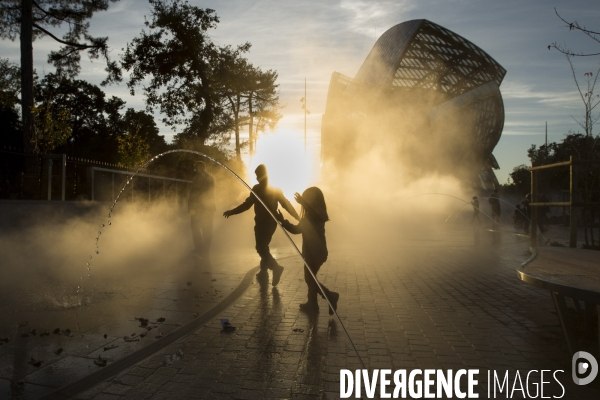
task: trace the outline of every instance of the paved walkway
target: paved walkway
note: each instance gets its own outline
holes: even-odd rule
[[[94,362],[99,357],[111,363],[127,355],[140,350],[214,307],[238,286],[248,269],[247,265],[257,264],[258,256],[253,252],[247,252],[216,260],[217,268],[207,268],[191,255],[187,255],[180,260],[177,270],[165,276],[149,271],[147,275],[135,277],[128,276],[124,283],[128,290],[122,290],[117,286],[89,289],[91,299],[98,297],[110,297],[81,307],[52,310],[19,310],[18,318],[7,313],[3,316],[3,330],[9,330],[9,341],[0,347],[0,398],[37,398],[98,370]],[[40,366],[31,365],[30,358],[42,361]],[[143,325],[138,318],[144,318],[149,321]],[[11,382],[22,382],[12,389]],[[106,291],[111,296],[101,296]],[[46,330],[50,335],[43,335]]]
[[[319,275],[324,284],[340,293],[339,314],[367,367],[396,369],[435,368],[447,369],[480,368],[479,398],[487,398],[487,370],[510,371],[511,382],[517,369],[525,376],[529,370],[565,370],[558,375],[569,399],[599,398],[600,392],[597,382],[588,387],[575,386],[571,381],[570,355],[566,352],[558,321],[547,291],[537,289],[518,280],[514,269],[529,256],[528,244],[521,236],[482,230],[452,233],[452,240],[437,238],[398,242],[393,246],[367,249],[362,246],[330,248],[330,258]],[[290,258],[281,263],[286,267],[281,283],[276,289],[255,284],[223,314],[237,329],[231,333],[223,333],[217,319],[193,334],[108,381],[78,396],[83,399],[257,398],[339,398],[339,369],[361,369],[359,361],[339,323],[329,316],[324,301],[319,315],[312,316],[299,312],[298,305],[306,299],[300,259]],[[561,389],[556,385],[546,385],[544,395],[560,395]],[[531,377],[539,382],[541,377],[535,372]],[[519,398],[519,391],[512,398]]]

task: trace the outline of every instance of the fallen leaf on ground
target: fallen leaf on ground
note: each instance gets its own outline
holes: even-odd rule
[[[107,359],[103,359],[100,355],[97,360],[96,358],[94,361],[94,364],[101,367],[105,367],[107,363]]]
[[[35,367],[40,367],[43,361],[34,359],[35,358],[31,357],[29,364]]]

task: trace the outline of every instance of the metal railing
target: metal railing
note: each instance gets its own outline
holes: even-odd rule
[[[138,173],[130,183],[131,190],[130,191],[131,200],[135,199],[135,188],[136,182],[140,182],[141,177],[148,180],[145,188],[138,188],[138,192],[146,189],[148,201],[152,201],[152,181],[161,183],[162,189],[162,196],[165,201],[167,198],[167,186],[174,193],[175,201],[178,204],[182,192],[187,194],[188,186],[192,181],[142,173]],[[110,175],[110,199],[115,200],[117,193],[124,185],[127,178],[133,176],[136,172],[97,167],[87,167],[87,173],[88,177],[90,198],[93,201],[98,199],[98,190],[102,190],[97,187],[98,179],[99,174]],[[157,189],[154,193],[157,198]],[[183,184],[183,188],[179,187]],[[105,186],[103,189],[106,190]]]
[[[531,174],[531,202],[528,206],[535,207],[549,207],[553,206],[564,207],[569,207],[569,246],[573,248],[577,248],[577,228],[578,226],[576,212],[576,208],[581,207],[600,207],[600,202],[578,201],[577,197],[578,187],[578,173],[580,166],[595,165],[600,164],[600,161],[582,160],[575,160],[570,155],[570,160],[563,162],[538,166],[533,166],[530,168]],[[569,167],[569,202],[538,202],[538,182],[537,175],[539,171],[559,167]],[[531,242],[534,247],[537,243],[538,212],[531,212]]]

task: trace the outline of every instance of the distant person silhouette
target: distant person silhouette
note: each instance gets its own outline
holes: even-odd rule
[[[523,210],[520,204],[516,204],[515,206],[515,210],[513,216],[513,221],[515,228],[521,228],[524,226],[525,222],[525,218]]]
[[[257,198],[254,194],[255,192],[273,214],[275,214],[279,204],[291,215],[297,220],[301,219],[291,204],[284,196],[281,190],[268,185],[268,178],[266,166],[262,164],[256,168],[255,172],[258,183],[252,189],[253,193],[241,204],[233,209],[225,211],[223,215],[225,218],[242,213],[254,206],[255,218],[255,225],[254,229],[256,244],[256,250],[261,258],[260,265],[260,272],[256,275],[259,282],[268,282],[268,269],[273,271],[272,285],[277,286],[284,268],[279,265],[270,253],[269,246],[273,235],[277,227],[277,223]]]
[[[500,201],[497,188],[490,196],[488,200],[491,206],[492,216],[493,221],[497,224],[499,224],[501,213]]]
[[[474,213],[472,217],[471,224],[476,220],[479,225],[481,224],[481,221],[479,217],[479,212],[480,212],[479,208],[480,204],[477,196],[473,196],[472,201],[470,204],[474,207],[473,208]]]
[[[531,205],[530,207],[531,199],[531,195],[529,192],[521,203],[523,207],[523,210],[526,216],[526,218],[524,226],[524,231],[527,232],[529,231],[531,219]]]
[[[301,213],[301,217],[299,222],[296,226],[284,219],[282,214],[278,211],[278,218],[282,223],[283,227],[291,233],[296,234],[302,234],[302,254],[315,277],[323,263],[327,260],[328,253],[325,235],[325,223],[329,220],[322,191],[316,187],[310,187],[304,191],[302,195],[296,192],[295,197],[296,201],[302,206]],[[301,309],[308,312],[318,311],[317,294],[324,295],[305,265],[304,270],[304,278],[308,288],[308,299],[306,303],[300,304]],[[333,310],[337,310],[337,305],[339,298],[339,294],[331,291],[321,284],[322,288],[333,307],[329,309],[329,314],[333,316]]]
[[[195,254],[206,261],[209,262],[209,253],[212,240],[213,222],[214,213],[216,209],[215,202],[215,180],[213,176],[206,171],[206,167],[204,161],[199,161],[194,164],[195,170],[195,174],[190,188],[188,204],[188,211],[191,217],[191,227],[193,239],[195,247]]]

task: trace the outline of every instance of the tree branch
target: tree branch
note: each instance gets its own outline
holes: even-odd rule
[[[595,35],[593,34],[600,35],[600,32],[591,31],[581,27],[578,25],[577,21],[574,21],[573,23],[566,21],[557,11],[554,7],[555,13],[562,21],[566,23],[571,30],[574,29],[582,31],[583,33],[590,34]]]
[[[98,46],[89,45],[85,45],[77,43],[71,42],[67,42],[58,38],[50,32],[43,28],[37,24],[34,23],[33,26],[34,27],[39,30],[51,37],[58,42],[65,45],[75,47],[81,50],[83,50],[97,47]]]
[[[80,23],[71,21],[65,18],[61,18],[54,15],[44,9],[39,5],[38,5],[36,1],[32,1],[33,5],[38,9],[51,18],[53,18],[61,21],[66,22],[70,24],[72,23],[74,24],[81,25]]]
[[[582,53],[575,53],[568,50],[559,45],[555,42],[548,46],[548,49],[554,48],[565,55],[570,56],[583,57],[592,56],[596,56],[600,55],[600,53],[592,53],[588,54]]]
[[[570,22],[566,20],[557,12],[556,8],[554,8],[556,14],[560,20],[567,24],[568,30],[577,30],[583,33],[589,37],[596,42],[600,43],[600,38],[595,35],[600,35],[600,32],[597,32],[586,29],[578,24],[577,21]],[[579,57],[594,56],[600,55],[600,53],[596,53],[588,54],[582,52],[576,53],[572,52],[564,47],[559,45],[555,42],[548,46],[548,49],[554,48],[560,52],[568,56],[575,56]]]

